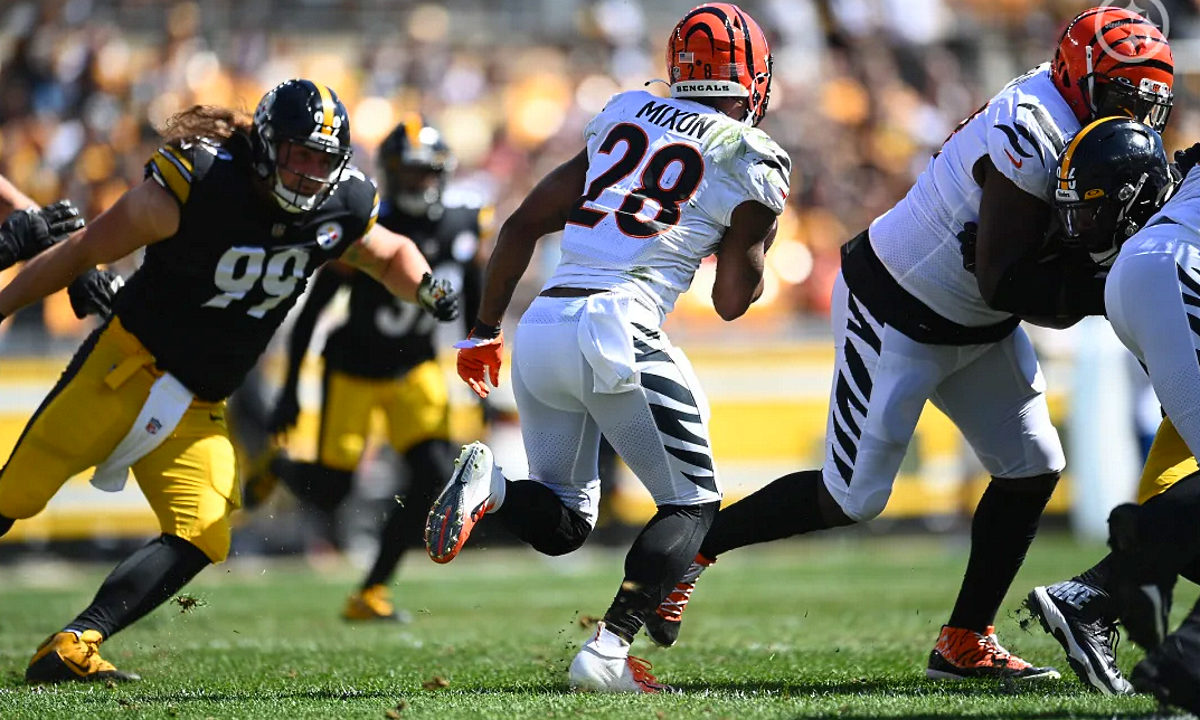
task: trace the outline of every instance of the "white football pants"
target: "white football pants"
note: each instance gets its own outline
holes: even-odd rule
[[[1185,227],[1171,223],[1145,228],[1124,244],[1108,278],[1105,291],[1105,306],[1110,321],[1118,337],[1146,368],[1156,394],[1164,410],[1193,454],[1200,451],[1200,294],[1200,236]]]
[[[1048,415],[1044,380],[1031,343],[1021,327],[998,343],[956,346],[918,343],[891,326],[882,325],[850,291],[839,273],[833,293],[832,318],[836,357],[825,443],[823,477],[826,487],[848,517],[861,522],[877,516],[886,506],[902,460],[927,399],[953,420],[990,474],[998,478],[1023,478],[1061,471],[1065,464],[1061,443]]]
[[[511,375],[532,479],[546,485],[569,507],[595,524],[599,497],[597,460],[601,432],[648,490],[657,505],[693,505],[721,501],[721,491],[709,441],[709,406],[686,356],[661,332],[658,313],[628,296],[604,293],[580,298],[537,297],[521,319],[515,335]]]

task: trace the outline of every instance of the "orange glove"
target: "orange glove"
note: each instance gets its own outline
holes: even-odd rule
[[[499,371],[502,361],[504,344],[502,331],[497,337],[488,339],[470,336],[466,339],[455,344],[458,349],[457,362],[457,370],[459,375],[480,398],[486,398],[491,391],[485,381],[490,379],[491,387],[498,387]]]

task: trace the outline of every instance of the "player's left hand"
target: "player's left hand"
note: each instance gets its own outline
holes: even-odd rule
[[[417,290],[417,302],[438,320],[444,322],[455,320],[459,314],[459,303],[460,295],[446,279],[434,279],[430,273],[426,273],[422,278]]]
[[[65,199],[46,206],[12,212],[0,227],[0,270],[16,262],[28,260],[65,238],[71,233],[84,227],[85,221],[71,201]]]
[[[504,344],[502,331],[495,338],[478,338],[471,335],[466,339],[455,344],[458,349],[457,370],[459,375],[480,398],[486,398],[490,392],[487,382],[490,378],[491,387],[497,387],[499,383],[499,372],[502,361]]]
[[[67,288],[70,304],[77,318],[82,319],[88,315],[95,314],[104,319],[112,313],[112,301],[116,293],[124,284],[123,277],[110,271],[91,268],[73,281]]]
[[[974,274],[976,267],[976,249],[978,225],[974,222],[967,222],[962,229],[956,236],[960,246],[963,264],[963,268],[970,273]]]

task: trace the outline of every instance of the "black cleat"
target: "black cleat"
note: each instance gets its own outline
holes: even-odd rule
[[[1071,668],[1084,684],[1101,693],[1108,695],[1132,694],[1133,690],[1130,684],[1123,676],[1116,662],[1115,652],[1119,639],[1114,608],[1110,597],[1102,589],[1078,580],[1070,580],[1047,586],[1036,587],[1027,595],[1027,606],[1046,632],[1054,637],[1064,649]]]
[[[1131,677],[1133,686],[1139,691],[1152,694],[1162,703],[1183,708],[1193,714],[1200,716],[1200,670],[1196,661],[1200,656],[1200,644],[1193,638],[1182,638],[1179,632],[1168,636],[1162,644],[1135,667]]]

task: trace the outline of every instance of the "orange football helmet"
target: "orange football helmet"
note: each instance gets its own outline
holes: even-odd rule
[[[747,97],[747,114],[743,121],[753,126],[758,124],[766,113],[770,91],[772,58],[766,36],[756,22],[736,5],[728,3],[709,3],[695,8],[682,18],[671,33],[667,47],[666,59],[672,98]]]
[[[1052,63],[1051,74],[1056,87],[1083,124],[1105,116],[1127,116],[1143,122],[1161,132],[1168,120],[1173,100],[1172,92],[1174,63],[1171,49],[1161,30],[1147,18],[1128,9],[1103,6],[1086,10],[1073,19],[1064,30]]]

